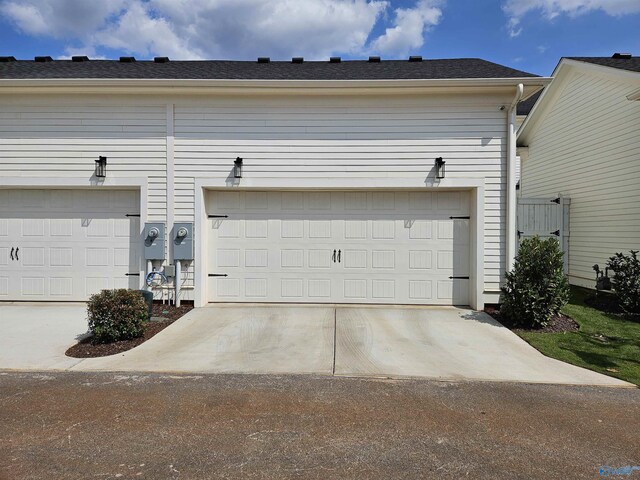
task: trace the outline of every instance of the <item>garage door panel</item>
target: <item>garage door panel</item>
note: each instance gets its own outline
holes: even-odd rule
[[[304,278],[282,278],[280,281],[280,285],[281,295],[283,298],[294,299],[302,299],[304,296]]]
[[[60,297],[69,297],[73,295],[73,278],[69,277],[49,277],[49,290],[51,296]]]
[[[46,265],[45,260],[45,247],[24,247],[19,249],[19,258],[21,262],[23,267],[43,267]]]
[[[282,269],[300,269],[304,267],[304,249],[284,249],[280,251],[280,265]]]
[[[71,267],[74,265],[73,256],[73,248],[69,247],[51,247],[49,250],[49,267]]]
[[[331,249],[309,249],[308,252],[308,261],[307,265],[310,270],[319,269],[330,269],[332,265],[332,253]]]
[[[371,269],[396,269],[396,260],[395,262],[396,255],[394,250],[373,250],[371,253]]]
[[[54,218],[49,220],[49,235],[53,237],[72,237],[74,233],[74,227],[72,219],[66,219]]]
[[[329,300],[332,296],[332,290],[331,286],[332,282],[331,278],[319,278],[315,279],[308,279],[308,297],[315,299],[325,299]]]
[[[437,304],[468,303],[468,280],[448,278],[454,276],[468,276],[470,255],[469,220],[449,217],[469,215],[469,195],[465,192],[449,192],[440,200],[441,192],[261,192],[260,201],[269,205],[269,210],[246,207],[255,204],[255,198],[247,202],[249,192],[211,192],[206,201],[209,214],[230,216],[222,219],[212,219],[209,240],[209,273],[229,276],[210,278],[208,290],[210,301],[242,301],[366,303],[432,303]],[[235,211],[223,209],[224,205],[236,205]]]
[[[429,270],[433,268],[433,250],[420,249],[422,250],[409,250],[409,269],[414,270]]]
[[[6,300],[86,300],[88,296],[104,288],[138,288],[139,277],[125,275],[141,271],[139,221],[138,217],[125,217],[139,211],[138,195],[137,191],[113,190],[24,190],[9,189],[1,191],[0,200],[0,225],[6,226],[6,235],[0,236],[0,264],[4,264],[1,278],[6,279],[6,292],[0,294]],[[15,249],[11,260],[11,248]]]
[[[416,301],[428,303],[433,300],[433,282],[430,280],[409,280],[409,300]]]

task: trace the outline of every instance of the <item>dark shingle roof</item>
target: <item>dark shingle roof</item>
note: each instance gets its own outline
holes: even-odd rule
[[[262,80],[371,80],[426,79],[491,78],[538,77],[532,74],[480,59],[464,58],[416,61],[398,60],[386,60],[378,63],[358,60],[335,63],[324,61],[306,61],[302,63],[293,63],[289,61],[273,61],[265,64],[252,61],[170,61],[166,63],[156,63],[152,61],[142,61],[123,63],[116,60],[93,60],[81,62],[62,60],[39,62],[23,60],[0,62],[0,79],[67,79],[90,78],[113,79],[231,79]]]
[[[517,108],[517,115],[528,115],[539,98],[543,91],[539,91],[530,97],[526,100],[518,103]]]
[[[636,72],[640,72],[640,56],[634,56],[630,58],[593,57],[563,57],[568,59],[610,67],[618,69]]]

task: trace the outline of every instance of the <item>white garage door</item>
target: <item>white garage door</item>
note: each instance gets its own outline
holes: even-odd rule
[[[432,192],[208,192],[207,211],[209,215],[208,254],[208,300],[215,302],[283,302],[435,304],[469,304],[469,193],[462,191]]]
[[[125,274],[140,272],[139,245],[139,218],[135,215],[139,213],[139,197],[137,191],[119,190],[22,190],[0,190],[0,300],[63,301],[85,300],[92,294],[106,288],[138,288],[139,277]]]

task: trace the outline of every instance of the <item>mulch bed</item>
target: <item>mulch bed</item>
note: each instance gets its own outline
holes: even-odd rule
[[[177,320],[193,308],[193,305],[187,304],[183,304],[178,308],[172,306],[154,303],[152,316],[155,317],[154,321],[147,322],[145,326],[143,335],[138,338],[105,344],[92,344],[92,337],[88,337],[68,349],[65,353],[68,356],[76,358],[88,358],[101,357],[121,353],[131,349],[145,342]]]
[[[555,333],[574,332],[579,330],[579,325],[575,320],[568,316],[563,314],[559,314],[553,317],[545,327],[539,328],[524,328],[518,325],[514,325],[510,319],[501,315],[498,307],[494,305],[489,305],[485,307],[485,312],[487,313],[503,325],[516,333],[521,332],[548,333]]]

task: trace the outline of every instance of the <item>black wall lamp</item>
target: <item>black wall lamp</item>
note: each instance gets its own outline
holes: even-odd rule
[[[234,177],[237,178],[242,178],[242,174],[243,160],[241,157],[237,157],[235,161],[234,162]]]
[[[442,157],[437,157],[435,160],[436,177],[437,179],[441,179],[445,178],[445,162]]]
[[[99,156],[99,160],[95,160],[95,176],[98,178],[104,178],[106,177],[106,173],[107,157],[103,156]]]

